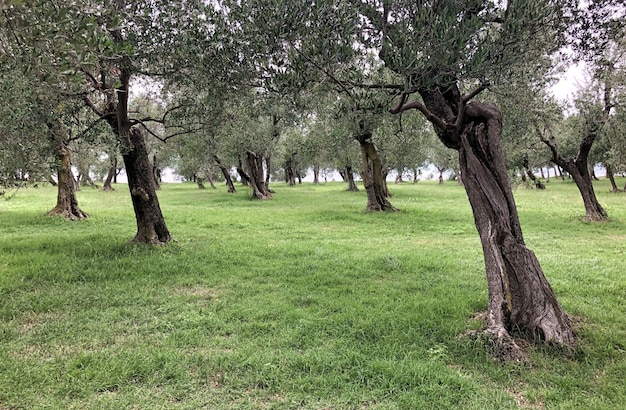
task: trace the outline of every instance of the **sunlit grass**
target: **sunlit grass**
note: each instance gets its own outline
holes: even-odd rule
[[[563,358],[553,349],[531,348],[532,367],[494,364],[483,346],[459,335],[481,325],[471,318],[486,306],[487,297],[481,248],[464,191],[453,182],[390,185],[399,213],[365,214],[365,194],[346,192],[343,183],[289,187],[275,183],[275,198],[261,202],[250,200],[243,187],[233,196],[220,189],[200,191],[192,184],[165,184],[159,194],[165,219],[176,241],[161,248],[128,244],[136,231],[127,186],[121,185],[111,194],[84,188],[79,194],[80,207],[92,216],[87,221],[71,222],[43,216],[54,204],[54,187],[21,190],[9,201],[0,201],[0,408],[54,408],[361,409],[392,409],[621,408],[626,400],[626,287],[624,253],[626,249],[626,194],[610,194],[607,181],[598,181],[596,190],[611,219],[602,223],[584,222],[582,203],[572,183],[553,181],[544,192],[517,188],[515,192],[527,244],[537,253],[544,271],[567,312],[574,316],[580,345],[573,358]]]

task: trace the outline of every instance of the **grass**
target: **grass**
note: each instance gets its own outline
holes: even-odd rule
[[[487,297],[481,249],[465,192],[452,182],[439,186],[432,182],[391,186],[393,204],[403,212],[386,214],[365,214],[365,194],[345,192],[343,183],[291,187],[275,183],[276,198],[262,202],[250,201],[243,186],[235,196],[222,189],[201,191],[191,184],[165,184],[159,194],[163,212],[176,241],[162,248],[128,244],[136,230],[126,185],[111,193],[85,189],[79,193],[80,205],[92,218],[75,223],[43,215],[55,203],[54,187],[22,190],[10,200],[0,203],[0,409],[118,409],[122,408],[151,409],[520,409],[621,409],[626,401],[626,259],[626,195],[609,193],[607,181],[597,181],[596,191],[612,218],[606,223],[588,223],[574,184],[553,180],[544,192],[518,188],[515,193],[528,246],[535,251],[563,307],[574,317],[580,344],[573,358],[563,358],[555,348],[530,347],[532,366],[495,364],[481,343],[457,336],[481,325],[471,318],[486,307]]]

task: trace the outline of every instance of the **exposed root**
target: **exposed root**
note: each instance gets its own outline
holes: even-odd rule
[[[530,362],[529,358],[513,337],[503,328],[487,328],[482,330],[478,330],[465,333],[460,337],[469,337],[475,340],[481,341],[487,348],[494,361],[501,363],[516,363],[525,364]]]
[[[77,209],[73,211],[69,209],[55,207],[55,208],[51,210],[46,213],[47,216],[59,216],[72,221],[76,220],[85,219],[89,217],[89,215],[81,210]]]

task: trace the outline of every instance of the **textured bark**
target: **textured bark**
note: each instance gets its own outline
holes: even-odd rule
[[[581,195],[585,209],[585,218],[590,221],[602,221],[608,219],[608,215],[597,199],[593,186],[592,180],[588,165],[588,157],[596,137],[595,132],[590,132],[582,141],[579,147],[576,157],[566,157],[560,154],[554,138],[545,136],[537,127],[537,131],[542,141],[550,148],[552,156],[551,160],[570,175],[573,179]]]
[[[128,148],[122,153],[128,179],[128,183],[136,219],[137,229],[133,242],[151,244],[163,244],[171,241],[171,235],[165,223],[157,196],[154,175],[143,136],[140,130],[134,127],[128,131]]]
[[[158,159],[156,154],[153,155],[152,167],[152,171],[155,184],[155,188],[160,191],[161,175],[161,170],[158,166]]]
[[[156,191],[156,187],[153,169],[143,135],[139,129],[133,126],[128,116],[128,96],[130,77],[130,71],[126,68],[121,68],[120,87],[116,89],[117,102],[110,96],[107,101],[105,118],[116,136],[120,145],[125,168],[128,180],[128,184],[135,215],[137,230],[132,242],[151,244],[163,244],[172,240],[161,211]]]
[[[459,149],[459,161],[465,187],[473,212],[483,249],[488,282],[489,296],[486,333],[501,339],[516,330],[536,339],[571,346],[575,344],[575,338],[568,318],[563,311],[543,273],[536,256],[525,245],[514,200],[508,179],[504,158],[499,143],[501,132],[501,119],[499,111],[489,104],[472,103],[466,110],[467,121],[461,134],[461,145]],[[496,347],[495,356],[522,358],[522,353],[512,340],[504,340]]]
[[[502,127],[501,114],[496,107],[486,103],[468,102],[479,90],[466,97],[461,95],[457,86],[453,83],[426,89],[419,90],[423,102],[407,102],[405,94],[393,112],[398,113],[412,108],[420,110],[434,126],[437,136],[448,147],[458,151],[460,173],[471,206],[483,249],[489,296],[486,327],[482,333],[491,339],[495,358],[503,360],[525,360],[525,354],[512,337],[512,333],[523,335],[531,339],[573,347],[576,342],[568,317],[564,313],[544,275],[537,258],[525,245],[500,143]]]
[[[315,184],[319,184],[319,179],[320,167],[317,163],[313,165],[313,183]]]
[[[247,186],[250,184],[250,177],[245,171],[243,167],[241,156],[239,156],[238,159],[238,165],[236,168],[237,172],[240,177],[242,185]]]
[[[371,133],[367,132],[355,137],[360,144],[362,161],[362,176],[365,189],[368,197],[366,208],[367,211],[392,211],[396,210],[387,199],[387,191],[382,171],[382,164],[375,145],[371,140]]]
[[[246,156],[246,172],[249,178],[250,185],[252,188],[252,197],[255,199],[270,199],[272,196],[266,185],[264,176],[263,161],[260,156],[251,151],[247,151]]]
[[[75,187],[74,178],[71,168],[70,152],[66,145],[66,142],[55,137],[53,131],[49,130],[51,140],[55,145],[55,153],[58,163],[57,176],[58,174],[57,191],[57,202],[55,207],[51,210],[47,212],[47,215],[61,216],[70,220],[74,220],[87,218],[88,214],[81,210],[78,204]]]

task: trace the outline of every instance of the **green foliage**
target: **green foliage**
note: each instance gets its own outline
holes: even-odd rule
[[[5,407],[101,409],[105,408],[322,409],[376,408],[511,409],[532,407],[621,409],[626,396],[622,380],[626,369],[623,296],[625,292],[623,246],[626,219],[622,195],[608,193],[609,185],[603,180],[595,187],[613,219],[597,225],[583,221],[574,184],[550,182],[548,191],[517,189],[516,198],[527,243],[537,254],[565,310],[571,314],[581,343],[572,358],[565,359],[549,348],[529,348],[533,367],[493,364],[481,342],[458,336],[481,325],[472,317],[487,306],[482,253],[464,191],[453,183],[439,186],[431,182],[394,186],[394,202],[403,212],[379,215],[361,212],[365,193],[346,193],[341,183],[297,187],[274,183],[275,199],[260,203],[219,190],[201,191],[190,184],[164,184],[160,194],[163,210],[177,240],[164,247],[137,246],[123,242],[134,234],[134,218],[124,185],[109,193],[92,190],[79,191],[79,201],[93,216],[76,224],[43,216],[56,192],[50,187],[22,190],[9,202],[0,201],[0,404]]]

